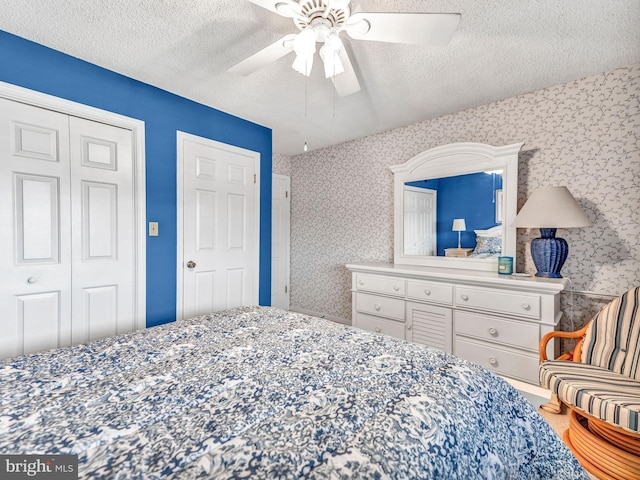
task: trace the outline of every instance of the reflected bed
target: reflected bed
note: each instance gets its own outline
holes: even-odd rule
[[[304,315],[265,307],[243,307],[138,331],[82,345],[0,361],[0,454],[79,454],[80,478],[296,478],[302,476],[309,478],[587,479],[586,474],[553,430],[521,395],[503,380],[479,366],[439,351]]]

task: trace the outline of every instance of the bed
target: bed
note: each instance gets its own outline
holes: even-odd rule
[[[476,238],[476,244],[470,257],[479,258],[498,258],[502,253],[503,228],[501,224],[484,230],[474,230]]]
[[[440,351],[316,318],[267,307],[241,307],[76,346],[0,361],[0,454],[78,454],[80,478],[314,478],[563,479],[588,479],[583,469],[550,427],[526,400],[506,382],[479,366]]]

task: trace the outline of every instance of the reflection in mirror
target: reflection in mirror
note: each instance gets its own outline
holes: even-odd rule
[[[523,143],[496,147],[486,144],[466,142],[438,146],[422,152],[402,164],[390,167],[394,177],[394,264],[416,266],[437,267],[498,272],[498,255],[516,258],[516,230],[513,224],[517,211],[518,155]],[[458,248],[458,229],[460,234],[460,248]],[[453,219],[458,220],[454,231]]]
[[[453,176],[405,182],[404,187],[404,254],[421,256],[432,255],[442,256],[487,258],[496,257],[501,253],[502,243],[502,230],[500,226],[502,219],[502,170],[494,170]],[[454,219],[465,220],[457,223],[463,230],[454,229]]]

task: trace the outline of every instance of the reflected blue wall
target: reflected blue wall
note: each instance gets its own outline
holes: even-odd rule
[[[175,320],[176,298],[176,238],[176,131],[178,130],[258,152],[261,156],[260,183],[260,257],[259,302],[263,305],[270,305],[271,285],[271,249],[272,133],[270,129],[244,120],[124,76],[2,31],[0,31],[0,81],[9,83],[145,121],[147,220],[159,222],[159,237],[147,237],[147,327]]]
[[[489,174],[481,172],[477,173],[422,181],[409,182],[405,183],[410,186],[433,189],[437,191],[437,218],[436,222],[437,234],[437,255],[444,256],[444,248],[454,248],[458,246],[458,233],[452,231],[453,218],[464,218],[467,230],[461,233],[461,248],[474,248],[476,243],[474,230],[488,229],[499,224],[495,220],[495,191],[502,189],[502,176],[497,174]]]

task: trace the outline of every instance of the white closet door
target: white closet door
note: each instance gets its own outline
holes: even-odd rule
[[[177,292],[181,298],[182,314],[184,318],[242,305],[254,305],[258,303],[259,241],[258,219],[259,213],[257,178],[259,165],[258,153],[195,136],[178,132],[178,165],[183,167],[179,175],[182,206],[178,205],[183,224],[178,227],[182,234],[181,244],[184,250],[179,253],[179,276],[182,280],[182,291]]]
[[[0,98],[0,312],[0,357],[8,357],[71,344],[71,252],[71,233],[69,185],[69,146],[68,117],[64,115]]]
[[[131,131],[120,128],[70,116],[71,193],[72,203],[71,208],[73,225],[72,278],[73,344],[79,343],[134,330],[135,245],[134,240],[134,181]]]
[[[9,357],[74,344],[135,329],[135,264],[133,143],[131,131],[0,98],[0,312],[0,357]]]
[[[290,293],[289,289],[290,269],[290,177],[274,174],[272,178],[272,248],[271,305],[278,308],[289,309],[290,301]]]

